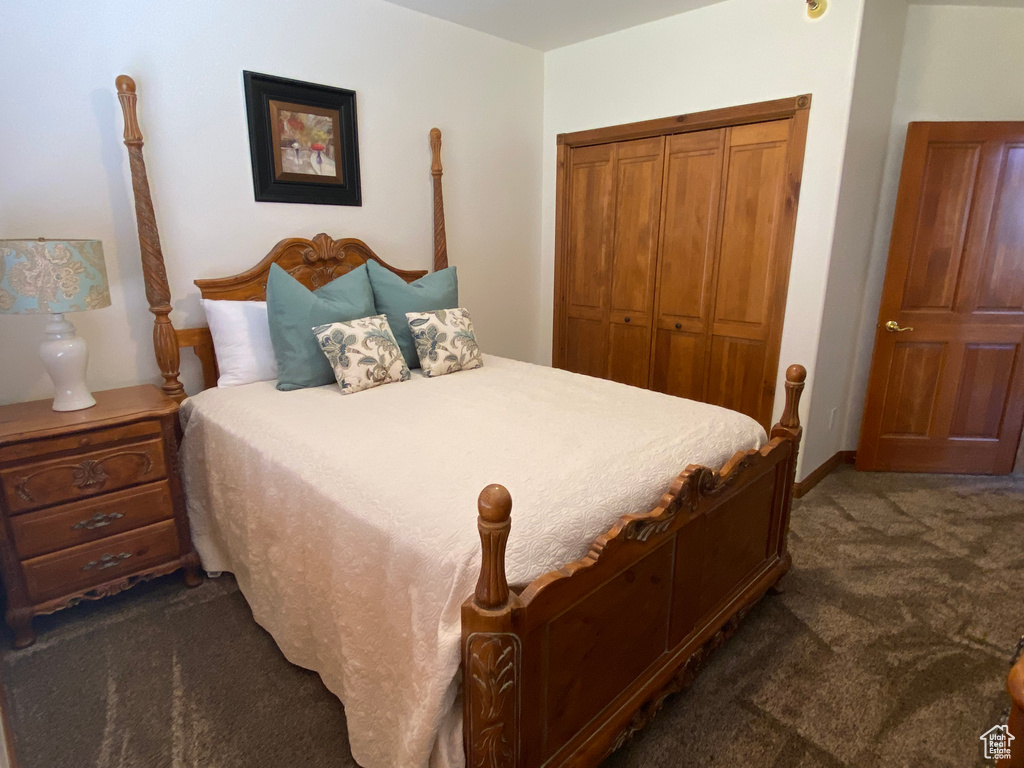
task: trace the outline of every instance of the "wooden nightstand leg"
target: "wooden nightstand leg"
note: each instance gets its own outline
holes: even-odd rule
[[[16,609],[14,610],[9,610],[6,617],[8,625],[11,627],[15,635],[13,645],[14,649],[21,649],[26,648],[34,644],[36,637],[32,625],[33,612],[29,609]]]
[[[185,556],[184,579],[185,583],[188,588],[194,588],[200,586],[203,582],[203,575],[198,555],[194,551]]]

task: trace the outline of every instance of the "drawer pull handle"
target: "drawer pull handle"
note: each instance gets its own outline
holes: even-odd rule
[[[116,520],[123,518],[123,513],[115,512],[105,514],[103,513],[97,513],[90,518],[79,522],[71,526],[71,530],[81,530],[86,529],[90,530],[107,526]]]
[[[679,322],[675,323],[675,329],[677,330],[681,330],[682,326],[683,325]]]
[[[627,317],[624,318],[625,323],[629,323],[631,320],[631,318],[627,316]]]
[[[101,570],[119,565],[123,561],[131,557],[132,553],[123,552],[117,555],[107,554],[103,554],[97,561],[91,561],[81,568],[83,571],[94,570]]]

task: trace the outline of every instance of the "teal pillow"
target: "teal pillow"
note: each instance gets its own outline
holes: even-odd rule
[[[277,389],[286,391],[334,383],[335,377],[329,361],[321,350],[317,339],[312,329],[317,326],[338,322],[345,322],[378,314],[374,303],[372,290],[364,264],[312,292],[276,264],[272,264],[267,284],[268,317],[271,341],[278,367]]]
[[[378,311],[385,314],[409,368],[420,368],[420,363],[406,314],[412,312],[422,312],[459,307],[456,267],[450,267],[427,275],[410,283],[374,262],[369,260],[367,268],[375,305]]]

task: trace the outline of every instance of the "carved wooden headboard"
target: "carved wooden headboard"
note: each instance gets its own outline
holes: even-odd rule
[[[192,348],[202,364],[204,387],[216,386],[218,373],[212,340],[208,328],[175,329],[170,320],[171,298],[142,150],[143,139],[137,118],[137,98],[135,82],[128,75],[120,75],[115,82],[124,117],[124,140],[129,156],[146,294],[154,320],[154,351],[164,382],[161,389],[178,403],[187,396],[179,379],[180,348]],[[398,269],[388,264],[359,239],[334,239],[322,232],[311,239],[293,238],[282,240],[255,266],[234,276],[194,281],[204,299],[239,300],[265,300],[267,280],[271,265],[276,263],[309,288],[314,290],[372,259],[409,282],[424,276],[427,271]],[[448,267],[441,178],[443,171],[440,159],[441,133],[434,127],[430,132],[431,164],[434,211],[434,272]]]

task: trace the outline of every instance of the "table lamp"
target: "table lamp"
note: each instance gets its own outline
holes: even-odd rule
[[[90,407],[96,403],[85,382],[88,354],[85,341],[76,336],[74,325],[65,318],[65,313],[109,307],[111,302],[101,242],[94,240],[56,240],[39,238],[35,240],[0,240],[0,314],[31,314],[48,313],[52,316],[45,328],[45,337],[40,346],[40,356],[55,386],[54,411],[73,411]]]

